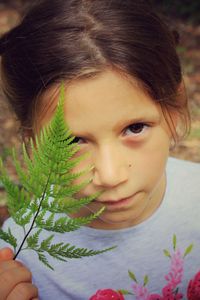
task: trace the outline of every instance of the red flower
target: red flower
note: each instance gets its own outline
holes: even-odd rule
[[[162,296],[158,294],[152,294],[149,296],[149,300],[163,300]]]
[[[194,278],[190,280],[187,290],[187,294],[188,300],[200,300],[200,270],[194,277]]]
[[[98,290],[95,295],[94,295],[88,300],[125,300],[123,296],[120,292],[115,291],[111,289],[106,289],[102,290]]]

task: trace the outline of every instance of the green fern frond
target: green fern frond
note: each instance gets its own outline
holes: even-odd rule
[[[25,207],[21,209],[13,215],[13,219],[14,219],[16,223],[24,228],[26,224],[29,224],[34,215],[34,212],[33,211],[29,211],[28,212],[27,207]]]
[[[116,247],[112,247],[102,250],[89,250],[85,248],[77,248],[74,246],[68,245],[70,246],[61,245],[63,246],[54,245],[53,247],[51,246],[48,250],[47,252],[52,256],[53,256],[59,259],[64,257],[67,258],[80,258],[89,256],[93,256],[98,254],[102,254],[103,253],[114,249]]]
[[[92,250],[81,248],[62,243],[52,244],[54,236],[53,234],[41,242],[41,234],[42,230],[62,233],[76,230],[82,226],[90,223],[103,212],[103,208],[97,212],[81,218],[70,218],[66,215],[76,212],[90,203],[97,198],[102,192],[79,199],[76,198],[76,194],[82,190],[89,183],[91,179],[81,180],[91,169],[91,165],[85,170],[78,173],[73,172],[74,168],[85,158],[87,154],[82,155],[78,155],[79,147],[74,141],[74,138],[65,122],[64,113],[64,87],[62,84],[60,97],[56,112],[49,125],[42,130],[40,134],[34,140],[30,139],[31,152],[32,154],[30,158],[24,143],[22,147],[24,165],[17,158],[16,150],[12,151],[13,162],[20,181],[20,187],[15,184],[10,179],[3,165],[2,159],[0,159],[0,179],[4,185],[8,195],[7,200],[10,214],[16,223],[23,228],[24,234],[23,242],[18,246],[17,241],[9,229],[7,233],[0,229],[0,238],[11,244],[15,252],[14,260],[22,250],[31,249],[37,252],[39,260],[53,270],[45,255],[47,254],[62,261],[65,261],[70,258],[79,258],[103,253],[112,249]],[[81,183],[75,184],[78,178]],[[62,217],[65,212],[66,217]],[[63,215],[58,217],[59,213]]]
[[[38,243],[40,232],[41,234],[42,229],[38,229],[40,230],[37,230],[35,234],[31,235],[30,234],[28,238],[27,236],[27,240],[26,240],[28,248],[33,249],[37,248],[38,247]]]
[[[5,175],[1,177],[1,180],[7,192],[8,204],[8,206],[10,213],[14,214],[20,210],[21,208],[25,206],[28,207],[30,199],[29,195],[27,194],[25,190],[12,182],[7,175],[6,173]]]
[[[69,244],[60,243],[58,244],[53,244],[51,245],[48,240],[47,242],[40,245],[40,248],[36,249],[35,250],[39,253],[47,252],[49,255],[59,260],[63,261],[67,261],[67,259],[77,258],[81,258],[101,254],[114,249],[117,247],[112,247],[102,250],[89,250],[85,248],[76,248],[76,247]]]
[[[49,249],[51,242],[54,236],[55,235],[52,235],[50,236],[46,239],[42,241],[40,248],[44,250],[45,250]]]
[[[38,228],[42,228],[48,230],[48,231],[57,232],[61,233],[74,231],[78,229],[82,226],[86,225],[90,223],[95,219],[103,212],[104,208],[103,208],[96,213],[88,215],[90,216],[79,218],[74,218],[62,217],[54,221],[54,218],[55,214],[51,214],[45,221],[43,213],[41,218],[39,215],[35,222]]]
[[[47,209],[51,212],[60,213],[64,212],[65,213],[72,213],[76,212],[82,207],[87,207],[88,204],[97,198],[98,198],[101,193],[99,192],[93,195],[86,197],[78,199],[68,197],[55,199],[57,198],[55,197],[51,199],[53,200],[49,201],[44,201],[42,204],[42,208]]]
[[[39,260],[45,265],[51,269],[54,270],[54,269],[49,263],[47,259],[43,253],[37,251]]]
[[[0,227],[0,238],[14,247],[15,250],[17,246],[17,241],[15,237],[12,234],[10,229],[9,227],[8,232],[3,231]]]

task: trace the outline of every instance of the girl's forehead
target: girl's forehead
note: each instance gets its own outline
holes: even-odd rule
[[[82,110],[87,110],[91,112],[97,108],[104,110],[111,110],[116,112],[116,108],[123,109],[121,112],[122,114],[124,110],[128,110],[135,107],[135,109],[141,110],[145,109],[147,104],[148,105],[153,107],[157,106],[153,100],[141,86],[137,81],[124,76],[117,72],[108,70],[108,71],[102,73],[97,77],[90,79],[80,80],[69,85],[66,90],[66,110],[68,111],[73,110],[77,111]]]
[[[160,117],[160,110],[158,106],[138,83],[138,82],[122,75],[120,73],[109,70],[94,78],[77,80],[66,85],[65,94],[65,113],[66,121],[75,128],[79,128],[83,125],[88,124],[87,126],[99,124],[99,126],[110,125],[115,126],[115,123],[120,124],[131,119],[136,122],[139,121],[145,121],[151,119],[155,119]],[[49,121],[55,111],[59,96],[59,87],[57,86],[48,90],[43,96],[42,103],[40,110],[40,122],[45,123]]]

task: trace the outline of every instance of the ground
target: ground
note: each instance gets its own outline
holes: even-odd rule
[[[200,26],[194,25],[178,20],[172,20],[171,22],[173,26],[180,33],[180,43],[177,49],[180,56],[183,68],[184,81],[186,86],[191,114],[191,130],[189,135],[182,141],[178,145],[171,153],[171,155],[180,158],[197,162],[200,162]],[[5,160],[8,155],[10,148],[14,146],[18,147],[21,143],[18,124],[14,116],[9,110],[0,92],[0,154]],[[7,31],[10,28],[15,25],[19,18],[19,14],[17,10],[0,4],[0,35]],[[3,190],[0,190],[0,216],[0,223],[8,215],[4,207],[4,202],[5,196]],[[14,171],[10,162],[10,160],[7,165],[11,174],[15,177]]]

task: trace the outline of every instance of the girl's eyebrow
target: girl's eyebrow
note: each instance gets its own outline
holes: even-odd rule
[[[114,130],[117,130],[122,127],[125,127],[131,124],[140,123],[146,123],[144,122],[150,123],[159,122],[161,119],[161,115],[158,113],[147,113],[142,116],[138,116],[134,118],[135,117],[128,119],[119,121],[114,127]]]
[[[118,131],[122,129],[120,128],[124,128],[132,124],[139,123],[156,123],[161,121],[161,115],[158,113],[148,113],[143,116],[139,116],[134,118],[129,118],[121,120],[113,127],[113,130],[117,132]],[[71,135],[77,137],[82,137],[82,138],[86,137],[90,139],[92,139],[94,138],[92,134],[91,133],[86,131],[82,131],[78,132],[78,130],[73,130],[75,131],[71,131]]]

